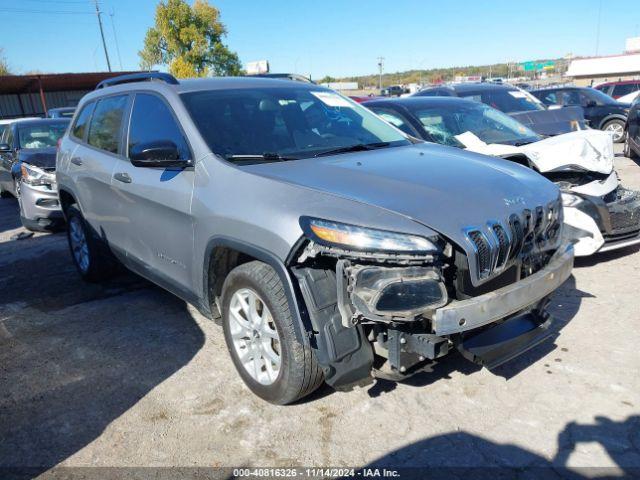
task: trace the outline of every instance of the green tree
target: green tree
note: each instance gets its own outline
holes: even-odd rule
[[[0,75],[10,75],[11,73],[8,63],[4,55],[4,51],[1,47],[0,50]]]
[[[236,53],[229,50],[222,40],[227,34],[226,27],[220,22],[220,11],[204,0],[196,0],[191,7],[185,0],[161,0],[156,9],[155,26],[148,29],[144,42],[144,47],[139,53],[141,69],[149,70],[155,65],[168,65],[170,73],[179,78],[192,77],[202,77],[210,75],[237,75],[241,73],[242,66]]]

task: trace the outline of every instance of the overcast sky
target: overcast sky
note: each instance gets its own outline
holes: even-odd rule
[[[638,0],[602,1],[599,42],[597,41],[599,0],[537,0],[533,2],[497,1],[325,0],[321,1],[301,0],[216,0],[210,2],[219,8],[229,32],[226,42],[231,49],[237,51],[242,62],[265,59],[270,61],[272,71],[311,74],[315,79],[325,75],[340,76],[376,73],[378,56],[385,57],[385,71],[391,72],[417,68],[447,67],[559,57],[569,53],[582,55],[613,54],[623,52],[625,38],[640,34],[640,11]],[[106,65],[92,0],[0,0],[0,43],[12,69],[18,73],[36,70],[44,72],[80,72],[104,70]],[[138,55],[147,28],[152,25],[157,0],[100,0],[108,49],[114,71],[138,69]],[[114,39],[113,24],[117,34],[120,56]]]

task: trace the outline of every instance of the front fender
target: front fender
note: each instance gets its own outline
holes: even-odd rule
[[[304,323],[299,307],[297,290],[294,287],[290,273],[284,263],[274,254],[258,246],[251,243],[224,236],[218,236],[210,239],[207,244],[204,257],[202,277],[202,285],[203,285],[201,306],[207,313],[211,314],[211,301],[212,301],[208,278],[209,274],[209,267],[212,256],[217,247],[226,247],[249,256],[265,263],[272,267],[278,275],[284,287],[288,302],[294,322],[293,323],[298,340],[307,345],[309,344],[308,332],[312,331]]]

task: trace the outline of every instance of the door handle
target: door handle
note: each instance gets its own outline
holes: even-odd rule
[[[73,165],[81,166],[83,164],[82,160],[78,157],[74,157],[71,159],[71,163],[75,164]]]
[[[113,176],[114,179],[124,183],[131,183],[132,181],[131,177],[126,173],[120,172],[119,173],[115,173]]]

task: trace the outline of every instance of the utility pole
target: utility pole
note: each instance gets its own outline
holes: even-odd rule
[[[384,57],[378,57],[377,60],[378,60],[379,74],[379,89],[382,90],[382,77],[383,71]]]
[[[102,41],[104,51],[109,72],[111,72],[112,71],[108,53],[105,40],[102,22],[101,19],[101,12],[99,6],[98,0],[95,0],[96,13],[97,15]]]

